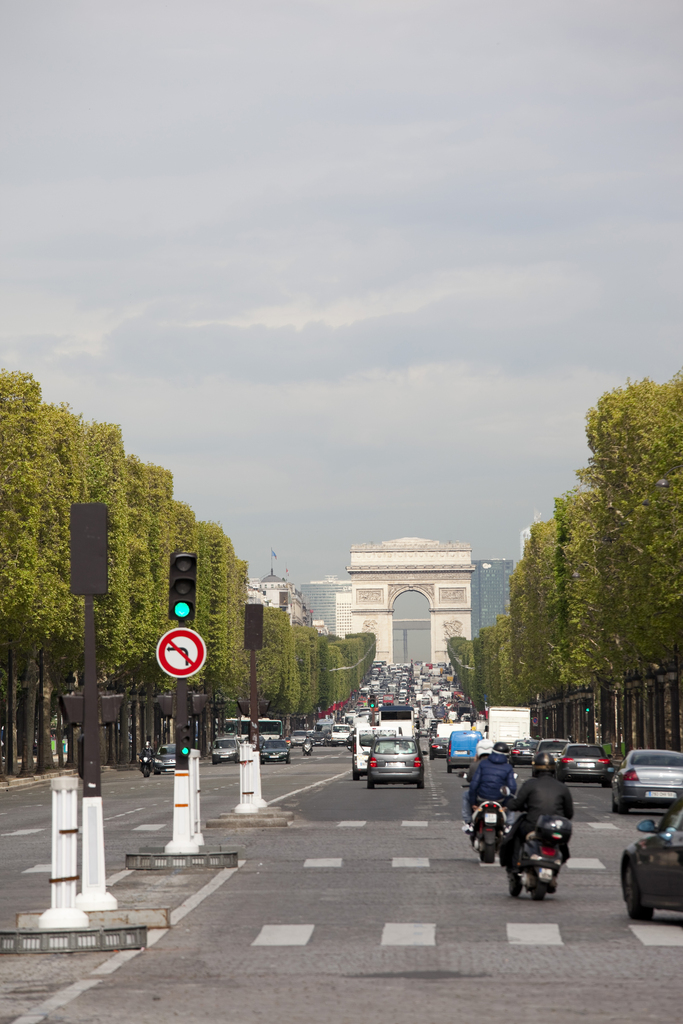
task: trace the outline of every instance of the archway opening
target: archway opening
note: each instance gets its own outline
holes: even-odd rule
[[[431,656],[431,627],[429,601],[423,594],[412,590],[401,593],[393,604],[393,661],[400,663],[414,661],[429,661]]]

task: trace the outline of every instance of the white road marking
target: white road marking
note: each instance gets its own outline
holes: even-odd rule
[[[120,951],[91,972],[91,976],[106,975],[113,973],[127,962],[144,951],[140,949],[137,950],[132,950]],[[157,929],[161,931],[164,929]]]
[[[388,923],[384,925],[381,942],[382,946],[435,946],[435,924],[419,923]]]
[[[345,820],[338,822],[338,827],[363,827],[367,824],[365,820]]]
[[[267,806],[269,806],[297,794],[317,787],[346,776],[349,773],[345,771],[336,775],[319,781],[315,783],[290,792],[281,796],[275,798],[267,802]]]
[[[509,944],[534,945],[563,945],[558,924],[537,924],[507,923],[507,936]]]
[[[342,858],[310,858],[305,860],[304,864],[304,868],[341,868],[342,864]]]
[[[59,991],[47,1000],[33,1008],[32,1012],[14,1019],[11,1024],[40,1024],[54,1010],[66,1005],[75,999],[83,992],[96,986],[101,983],[102,979],[97,978],[93,979],[83,979]]]
[[[305,946],[311,938],[315,925],[264,925],[256,939],[252,942],[251,946]]]
[[[619,830],[617,826],[613,824],[609,823],[597,822],[588,823],[591,828],[601,830]]]
[[[141,808],[136,808],[132,810],[115,815],[107,817],[102,820],[108,821],[135,813],[144,809],[145,808],[139,807]]]
[[[131,869],[124,869],[112,875],[106,879],[106,885],[109,886],[113,885],[124,878],[133,873]]]
[[[167,826],[163,824],[143,824],[138,826],[133,829],[135,831],[157,831],[162,829]]]
[[[401,822],[403,827],[428,827],[428,821],[414,820],[405,820]]]
[[[181,904],[170,913],[171,925],[174,926],[205,899],[215,891],[236,872],[239,868],[224,868],[215,877],[197,892],[189,897]]]
[[[672,925],[648,924],[646,925],[629,925],[630,929],[643,945],[648,946],[671,947],[679,947],[683,946],[683,930],[680,926]]]
[[[23,869],[22,873],[51,873],[52,869],[52,864],[37,864],[32,867],[24,870]]]
[[[4,836],[20,836],[33,834],[41,832],[45,830],[45,828],[36,828],[32,829],[25,829],[17,830],[13,832],[1,834]]]
[[[577,858],[571,857],[567,864],[568,868],[572,869],[591,870],[605,870],[606,866],[598,858]]]
[[[428,868],[430,865],[429,859],[424,857],[394,857],[392,860],[392,868]]]

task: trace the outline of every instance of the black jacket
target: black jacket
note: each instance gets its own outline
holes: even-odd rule
[[[529,779],[524,783],[514,799],[508,803],[508,809],[516,811],[526,811],[527,820],[533,828],[541,815],[549,815],[558,814],[569,819],[573,818],[573,801],[570,791],[566,785],[558,781],[551,775],[546,772],[537,777]]]

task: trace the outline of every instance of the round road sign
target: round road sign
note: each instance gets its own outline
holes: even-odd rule
[[[206,645],[199,634],[191,630],[181,627],[170,630],[164,634],[158,642],[156,654],[158,663],[164,672],[175,677],[188,677],[197,673],[202,667],[206,659]]]

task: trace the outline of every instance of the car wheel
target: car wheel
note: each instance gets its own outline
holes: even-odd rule
[[[291,764],[291,759],[289,755],[286,760],[286,764]]]
[[[375,785],[375,783],[369,779],[367,781],[367,788],[370,789],[374,789]]]
[[[424,780],[422,780],[417,783],[417,788],[420,789],[424,789]]]
[[[360,773],[354,770],[352,770],[352,777],[353,781],[359,781],[361,776],[360,777]]]
[[[434,760],[434,754],[430,752],[429,758],[430,762],[432,760]]]
[[[452,773],[452,766],[447,764],[447,771],[449,774]]]
[[[628,814],[629,810],[628,805],[625,804],[618,794],[613,792],[612,801],[612,812],[622,815]]]
[[[158,775],[161,774],[160,770],[155,769],[154,771],[154,775]]]
[[[609,780],[603,780],[601,783],[602,788],[611,788],[611,781]]]
[[[622,877],[622,884],[624,899],[626,903],[627,911],[631,919],[640,920],[650,920],[653,915],[653,908],[644,906],[641,902],[639,889],[632,865],[628,863],[624,871]]]

